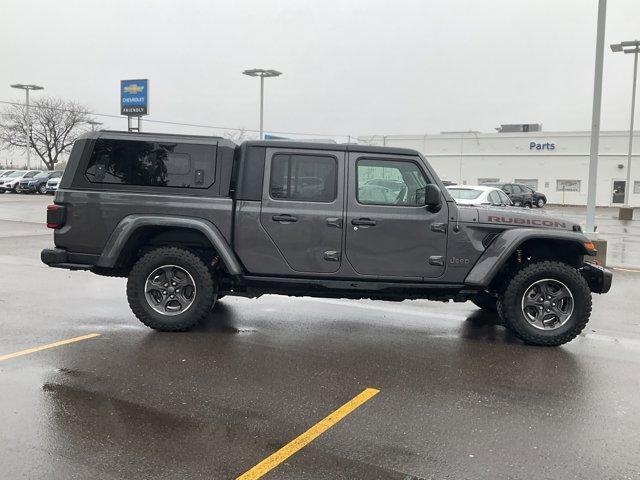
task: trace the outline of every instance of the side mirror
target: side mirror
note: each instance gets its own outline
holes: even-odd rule
[[[441,192],[438,186],[434,184],[429,184],[424,187],[424,204],[428,208],[426,209],[438,211],[441,206]]]

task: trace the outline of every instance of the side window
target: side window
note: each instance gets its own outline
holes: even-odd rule
[[[509,197],[503,192],[499,190],[497,193],[499,195],[501,202],[499,203],[507,205],[511,205],[512,203]]]
[[[278,200],[289,200],[315,202],[332,202],[336,199],[337,191],[337,175],[338,167],[336,158],[331,156],[296,154],[277,154],[272,158],[269,191],[271,198]]]
[[[216,145],[205,145],[178,143],[123,140],[99,139],[94,146],[85,175],[91,183],[100,183],[143,186],[195,188],[209,188],[215,181]]]
[[[417,164],[409,161],[404,161],[369,159],[358,160],[356,167],[357,175],[356,181],[357,201],[362,204],[392,205],[405,206],[424,206],[424,188],[428,183]]]
[[[489,200],[492,205],[499,205],[502,203],[499,196],[498,191],[491,191],[489,194]]]
[[[512,185],[513,193],[518,194],[524,193],[521,188],[517,185]]]
[[[513,192],[511,185],[507,185],[509,184],[502,186],[502,190],[508,194],[512,194]]]

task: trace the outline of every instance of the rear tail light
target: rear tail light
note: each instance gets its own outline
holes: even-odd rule
[[[58,229],[63,227],[65,223],[66,217],[66,208],[62,205],[52,204],[47,206],[47,228]]]

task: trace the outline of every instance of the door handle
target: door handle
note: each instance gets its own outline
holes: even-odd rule
[[[378,223],[376,221],[368,218],[360,218],[358,219],[353,219],[351,222],[352,225],[357,226],[374,226]]]
[[[290,223],[297,222],[297,217],[289,215],[290,214],[283,214],[281,215],[274,215],[272,218],[273,221]]]

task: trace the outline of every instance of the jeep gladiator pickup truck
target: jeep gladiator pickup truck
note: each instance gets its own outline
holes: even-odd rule
[[[228,295],[251,297],[269,294],[357,299],[469,301],[484,309],[497,311],[506,326],[528,344],[557,345],[570,341],[583,330],[591,314],[591,293],[607,293],[613,274],[584,258],[595,255],[595,248],[575,223],[522,209],[457,206],[426,159],[415,150],[346,144],[329,144],[289,141],[248,141],[239,145],[221,138],[178,135],[100,131],[86,134],[76,141],[53,204],[48,207],[47,225],[54,230],[55,248],[41,251],[42,262],[52,267],[90,271],[102,275],[128,277],[127,298],[134,313],[146,326],[163,331],[186,331],[210,313],[218,299]]]

